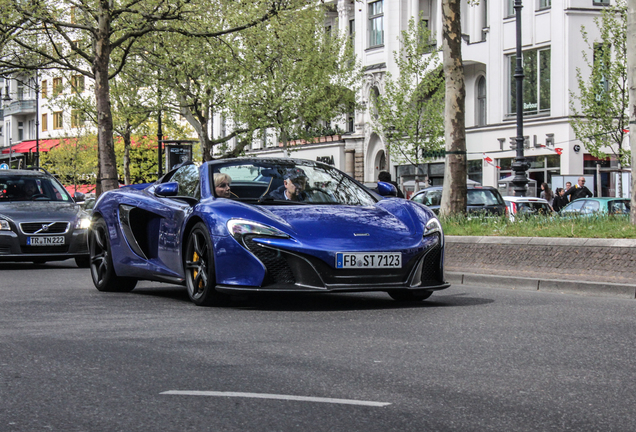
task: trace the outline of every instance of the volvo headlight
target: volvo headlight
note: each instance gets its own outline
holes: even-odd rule
[[[231,235],[240,243],[242,243],[242,238],[247,235],[259,235],[271,237],[289,238],[289,235],[273,227],[256,222],[243,219],[230,219],[227,223],[227,228]]]
[[[91,225],[91,219],[88,217],[81,217],[76,221],[75,228],[76,229],[89,229]]]
[[[8,221],[4,219],[0,219],[0,230],[5,231],[3,230],[10,231],[12,230]]]
[[[424,231],[424,236],[427,236],[437,232],[441,235],[443,235],[443,232],[442,227],[440,221],[436,218],[431,218],[426,224]]]

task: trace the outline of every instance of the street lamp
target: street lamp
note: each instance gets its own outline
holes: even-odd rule
[[[11,167],[12,161],[12,147],[11,126],[13,125],[9,125],[8,131],[9,139],[9,167]],[[5,88],[5,96],[3,97],[3,101],[7,103],[11,101],[11,98],[9,92],[9,85],[7,84]]]
[[[521,45],[522,45],[521,18],[522,0],[516,0],[514,5],[516,21],[516,64],[514,76],[516,81],[516,123],[517,127],[516,146],[516,157],[514,162],[511,167],[515,174],[513,180],[515,196],[525,196],[528,181],[526,173],[528,166],[527,160],[524,156],[523,114],[523,61]]]
[[[24,84],[29,88],[33,89],[35,93],[35,128],[36,142],[35,165],[37,167],[39,167],[39,103],[39,90],[40,92],[39,84],[38,71],[36,68],[35,72],[34,83],[33,85],[28,84],[23,81],[19,80],[23,86]],[[9,93],[9,86],[7,85],[6,89],[6,93],[3,99],[6,102],[10,102],[12,99]],[[12,154],[11,141],[11,136],[10,139],[10,163],[11,161]]]

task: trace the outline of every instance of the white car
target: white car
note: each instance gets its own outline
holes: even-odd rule
[[[510,220],[514,221],[517,215],[522,216],[544,215],[546,216],[553,215],[554,211],[547,200],[541,198],[512,196],[503,196],[503,198],[507,207]]]

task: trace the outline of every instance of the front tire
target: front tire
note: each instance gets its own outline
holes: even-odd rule
[[[133,278],[120,277],[116,275],[112,261],[111,248],[107,225],[103,218],[98,218],[94,222],[88,234],[88,242],[90,257],[90,265],[91,275],[95,286],[99,291],[110,292],[128,292],[133,290],[136,286],[137,280]]]
[[[187,240],[184,258],[184,264],[186,284],[189,296],[192,302],[199,306],[215,306],[223,304],[228,300],[227,296],[215,290],[216,279],[213,248],[211,239],[206,226],[204,223],[199,222],[194,227],[190,233]]]
[[[393,291],[389,291],[388,293],[394,300],[399,301],[422,301],[428,299],[432,295],[433,291],[417,290],[419,291],[411,290],[397,290]]]

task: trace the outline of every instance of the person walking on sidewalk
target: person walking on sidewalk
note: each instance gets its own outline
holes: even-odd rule
[[[556,195],[555,195],[553,200],[552,207],[555,212],[558,212],[569,203],[569,199],[565,196],[565,192],[563,188],[557,188],[556,191]]]
[[[570,196],[570,202],[580,198],[592,197],[593,194],[585,185],[586,180],[583,176],[579,177],[577,185],[574,186],[568,190],[565,194],[565,196]]]

